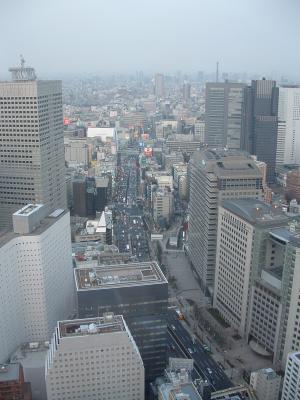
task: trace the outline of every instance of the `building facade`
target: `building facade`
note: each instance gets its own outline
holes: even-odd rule
[[[107,314],[97,318],[62,321],[58,322],[47,358],[45,375],[48,400],[61,400],[74,399],[83,400],[87,399],[96,400],[100,398],[104,400],[144,400],[144,366],[136,344],[122,316],[115,316],[111,314]]]
[[[276,164],[300,164],[300,87],[296,86],[285,86],[279,88],[278,118],[278,130],[277,143]]]
[[[250,381],[250,385],[254,390],[258,400],[278,400],[281,387],[281,376],[277,375],[273,369],[269,368],[265,368],[251,373]]]
[[[46,81],[36,80],[34,72],[31,68],[20,67],[13,70],[13,82],[0,82],[0,221],[0,227],[11,226],[11,216],[17,209],[29,203],[40,203],[45,205],[50,211],[56,208],[66,208],[65,170],[63,128],[62,89],[60,81]]]
[[[70,230],[70,220],[69,213],[60,209],[49,215],[46,207],[39,205],[28,205],[14,214],[14,230],[0,236],[0,362],[5,362],[12,352],[22,343],[49,340],[58,319],[69,317],[74,313],[74,285],[72,267],[72,258]]]
[[[99,316],[106,312],[112,312],[123,315],[137,345],[144,363],[146,381],[150,382],[162,374],[166,365],[167,335],[167,325],[166,321],[168,300],[168,283],[156,262],[145,262],[137,264],[116,265],[94,268],[75,268],[75,280],[77,293],[78,311],[80,318],[94,317]]]
[[[0,400],[32,400],[30,383],[25,382],[24,379],[23,370],[21,365],[16,363],[10,364],[0,364]]]
[[[203,288],[213,291],[215,276],[216,249],[218,214],[218,206],[222,200],[233,198],[260,198],[262,193],[262,179],[261,174],[254,162],[247,154],[235,151],[213,150],[206,150],[201,152],[195,152],[192,157],[189,164],[189,194],[190,198],[189,207],[189,230],[188,253],[190,259],[202,283]]]
[[[300,397],[300,352],[289,353],[286,364],[284,381],[281,400],[298,400]]]
[[[257,156],[258,161],[264,161],[267,165],[267,182],[272,184],[275,180],[275,173],[278,123],[278,88],[275,81],[263,79],[261,80],[253,80],[251,86],[244,88],[242,116],[242,126],[241,149]]]
[[[227,82],[217,82],[213,83],[206,83],[205,112],[205,142],[208,147],[217,148],[222,148],[226,147],[230,149],[240,149],[240,143],[242,116],[242,112],[243,90],[246,84]]]

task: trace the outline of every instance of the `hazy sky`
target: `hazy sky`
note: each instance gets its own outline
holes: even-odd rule
[[[120,72],[134,72],[141,69],[147,72],[173,72],[179,70],[190,72],[201,70],[214,71],[216,60],[220,61],[221,71],[245,71],[263,74],[277,73],[285,75],[300,76],[300,26],[299,22],[300,10],[300,0],[126,0],[0,0],[0,78],[6,76],[8,67],[19,63],[19,54],[23,54],[28,64],[34,66],[40,77],[81,73]]]

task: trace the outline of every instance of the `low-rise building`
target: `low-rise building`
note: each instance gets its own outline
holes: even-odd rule
[[[278,400],[281,387],[281,377],[271,368],[265,368],[251,373],[250,382],[251,387],[253,388],[258,399],[259,400]]]
[[[21,365],[16,363],[11,364],[0,364],[0,400],[32,400],[30,383],[24,382],[23,370]]]

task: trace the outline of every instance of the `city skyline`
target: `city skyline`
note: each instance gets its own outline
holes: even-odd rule
[[[5,59],[10,66],[16,64],[16,54],[23,54],[28,63],[35,66],[42,77],[64,76],[71,72],[75,74],[90,73],[115,73],[142,70],[150,73],[182,70],[190,72],[201,70],[214,71],[218,59],[221,71],[242,71],[268,76],[285,75],[295,79],[299,77],[297,67],[300,57],[295,51],[299,29],[296,21],[300,5],[295,0],[272,2],[268,0],[261,4],[258,0],[243,2],[233,0],[225,5],[221,0],[207,1],[189,0],[184,4],[166,1],[162,4],[157,0],[142,5],[136,0],[129,0],[115,4],[90,0],[87,4],[80,0],[75,3],[54,1],[42,4],[34,0],[30,0],[25,3],[10,2],[2,6],[0,21],[0,33],[3,37],[10,36],[10,41],[2,41],[0,48],[1,60]],[[0,74],[1,79],[7,76],[7,65],[1,63]],[[262,37],[269,37],[267,57],[265,43]],[[12,34],[10,24],[14,20],[14,33]]]

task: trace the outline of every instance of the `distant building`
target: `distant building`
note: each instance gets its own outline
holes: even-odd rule
[[[275,179],[276,151],[277,147],[278,111],[278,88],[275,81],[262,79],[264,80],[253,80],[251,86],[244,88],[243,107],[242,134],[241,141],[241,149],[247,151],[252,154],[256,155],[259,161],[264,161],[267,165],[267,183],[273,183]]]
[[[185,101],[189,101],[191,96],[191,84],[188,82],[184,82],[182,89],[182,92],[183,98]]]
[[[95,400],[99,398],[117,400],[121,398],[125,400],[144,400],[144,367],[140,354],[133,338],[122,316],[118,316],[108,313],[102,317],[64,321],[58,322],[48,354],[45,374],[47,393],[47,400],[64,400],[68,398],[88,399]]]
[[[298,400],[300,395],[300,352],[289,353],[286,364],[284,381],[281,400]]]
[[[196,151],[201,149],[203,146],[203,144],[200,139],[197,138],[192,135],[180,134],[176,134],[168,137],[164,144],[164,149],[171,153],[173,152],[177,153],[181,152],[190,155]]]
[[[222,200],[233,198],[261,198],[262,194],[262,179],[261,174],[254,161],[246,153],[235,151],[215,150],[205,150],[201,152],[195,152],[189,162],[189,194],[190,198],[189,207],[189,230],[188,253],[190,259],[197,273],[201,280],[203,287],[212,291],[214,287],[216,254],[217,233],[218,213],[217,215],[218,206]]]
[[[62,89],[60,81],[51,81],[37,80],[33,68],[25,67],[23,59],[21,67],[11,69],[13,82],[0,82],[0,118],[2,122],[0,128],[1,145],[0,150],[0,228],[12,226],[12,213],[29,203],[40,203],[45,205],[50,212],[57,208],[66,208],[65,167],[64,155],[63,134]]]
[[[160,223],[159,222],[162,217],[166,222],[168,225],[171,221],[173,216],[174,208],[174,201],[173,194],[170,190],[166,189],[160,189],[153,191],[152,198],[152,210],[153,218],[156,223]]]
[[[194,125],[194,130],[195,138],[201,142],[199,143],[204,143],[205,141],[205,121],[197,120]]]
[[[279,88],[278,118],[278,132],[277,141],[276,164],[300,164],[300,86],[284,86]]]
[[[206,83],[205,112],[205,143],[208,147],[217,148],[240,149],[240,141],[242,118],[242,113],[243,91],[245,84],[228,82],[223,83],[219,82],[213,83]]]
[[[158,98],[164,98],[165,96],[165,90],[164,79],[164,75],[159,73],[158,72],[155,76],[154,80],[155,80],[154,84],[154,88],[155,96]]]
[[[107,209],[101,213],[97,215],[95,220],[88,220],[84,229],[80,229],[75,235],[75,242],[88,242],[97,241],[105,244],[112,245],[112,212]]]
[[[66,138],[65,136],[64,140],[65,156],[65,160],[69,167],[75,167],[80,165],[83,166],[88,166],[89,164],[89,155],[88,146],[87,142],[85,138],[78,138],[74,139]]]
[[[258,400],[279,400],[279,395],[281,387],[281,376],[277,375],[275,371],[269,367],[265,369],[261,369],[257,371],[251,373],[250,381],[250,385],[254,390]]]
[[[114,265],[93,268],[75,268],[75,277],[79,318],[97,317],[106,312],[122,313],[137,345],[144,363],[146,381],[150,382],[163,373],[166,365],[167,335],[167,325],[166,321],[168,300],[168,283],[156,262],[146,262],[138,264]]]
[[[48,340],[58,319],[70,316],[74,313],[74,283],[72,277],[72,270],[70,220],[69,213],[60,208],[49,215],[46,206],[29,204],[13,214],[13,221],[14,229],[0,236],[0,276],[1,288],[0,307],[1,311],[0,338],[0,362],[5,362],[14,350],[22,343]]]
[[[288,172],[286,176],[286,183],[285,194],[288,201],[295,199],[298,202],[300,202],[300,168]]]
[[[103,128],[93,127],[89,127],[87,130],[87,137],[90,138],[99,138],[104,143],[108,140],[114,139],[113,140],[117,139],[116,138],[116,135],[115,128]]]
[[[20,364],[15,363],[13,364],[0,364],[0,400],[32,400],[30,383],[24,382],[23,370]]]

